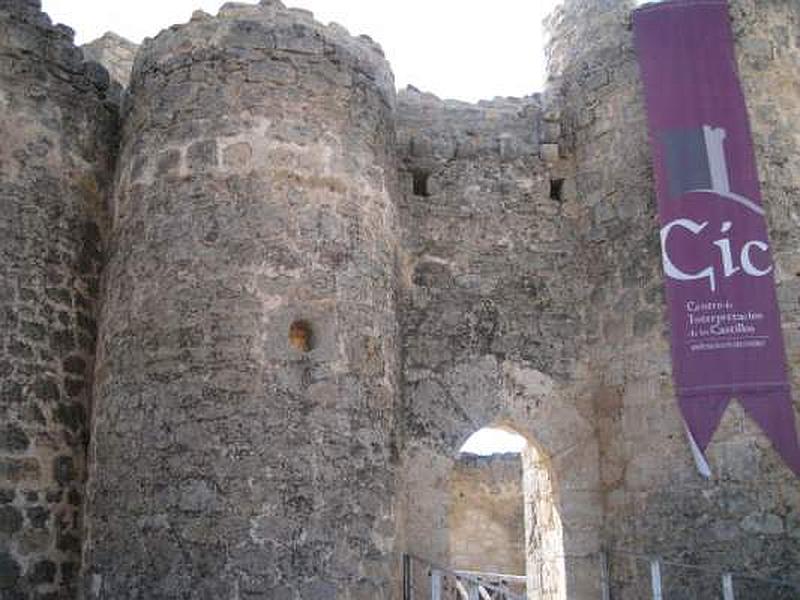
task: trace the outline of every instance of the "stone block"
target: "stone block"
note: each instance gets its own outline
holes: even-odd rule
[[[553,163],[557,162],[560,158],[560,152],[559,145],[554,143],[545,143],[540,145],[539,151],[539,155],[542,160],[547,163]]]

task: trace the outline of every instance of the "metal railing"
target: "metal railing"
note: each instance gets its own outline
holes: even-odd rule
[[[692,578],[697,579],[700,574],[716,579],[717,592],[723,600],[737,600],[737,591],[745,587],[745,583],[755,584],[775,590],[776,595],[782,590],[787,598],[800,598],[800,582],[758,576],[750,574],[730,571],[728,567],[721,565],[696,565],[622,549],[614,549],[600,553],[601,575],[601,596],[603,600],[610,600],[611,580],[609,569],[610,557],[617,556],[627,557],[637,563],[645,563],[648,568],[650,593],[652,600],[667,600],[669,596],[665,580],[666,569],[683,573],[693,573]]]
[[[425,559],[406,554],[403,558],[403,600],[526,600],[526,580],[525,576],[457,570],[439,566]]]
[[[633,564],[644,567],[646,583],[636,576],[624,583],[615,575],[617,585],[639,585],[641,599],[669,600],[671,592],[681,591],[684,598],[688,587],[702,586],[704,597],[716,597],[725,600],[741,600],[745,598],[800,599],[800,581],[765,577],[748,573],[731,571],[729,566],[708,564],[698,565],[661,557],[657,555],[616,548],[582,557],[600,565],[600,599],[611,600],[612,572],[624,567],[617,564],[623,557]],[[439,566],[425,559],[406,554],[403,558],[403,600],[526,600],[526,578],[522,576],[457,570]]]

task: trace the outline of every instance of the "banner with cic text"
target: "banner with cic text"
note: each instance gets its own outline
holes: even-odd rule
[[[701,472],[710,475],[704,453],[730,401],[735,398],[764,431],[781,457],[800,476],[800,457],[774,280],[774,271],[745,101],[737,73],[727,0],[670,0],[642,7],[634,12],[634,33],[645,92],[659,208],[662,255],[670,320],[674,379],[679,403]]]

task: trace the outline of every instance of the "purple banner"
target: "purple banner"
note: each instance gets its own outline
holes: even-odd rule
[[[642,7],[634,12],[634,32],[646,97],[661,227],[662,253],[671,326],[673,370],[678,399],[689,432],[700,451],[705,451],[731,398],[736,398],[772,441],[775,448],[795,473],[800,475],[800,458],[774,281],[773,266],[744,96],[738,79],[727,0],[672,0]]]

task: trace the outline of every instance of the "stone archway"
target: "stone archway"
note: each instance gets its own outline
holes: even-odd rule
[[[519,594],[526,588],[529,598],[539,600],[566,600],[566,582],[562,523],[549,462],[536,446],[507,425],[492,424],[475,432],[460,452],[454,464],[449,483],[449,566],[455,569],[488,574],[500,574],[511,577],[494,577],[495,581],[513,582],[511,589]],[[501,431],[512,433],[522,444],[511,451],[499,447]],[[517,582],[513,576],[527,576],[527,583]],[[470,445],[478,453],[468,453]],[[475,443],[481,439],[486,441],[481,445]]]
[[[552,539],[533,532],[532,550],[538,548],[538,566],[529,575],[532,589],[556,589],[551,595],[530,596],[539,599],[596,597],[599,592],[597,577],[602,509],[598,463],[598,447],[590,412],[582,413],[579,397],[544,374],[525,364],[512,361],[499,361],[492,355],[458,363],[438,377],[428,376],[409,382],[407,401],[407,435],[401,470],[401,539],[407,551],[442,565],[449,564],[447,525],[448,478],[458,451],[468,437],[483,425],[496,424],[512,429],[529,440],[531,449],[527,456],[532,491],[545,485],[555,513],[551,518],[560,517],[563,552],[563,575],[544,565],[544,558],[553,559]],[[555,580],[562,582],[554,587],[548,583]]]
[[[528,441],[505,428],[492,427],[493,424],[475,432],[459,451],[450,476],[448,518],[450,565],[457,570],[525,577],[526,569],[525,504],[523,494],[523,468],[522,453]],[[525,588],[524,583],[519,582],[518,589]]]

